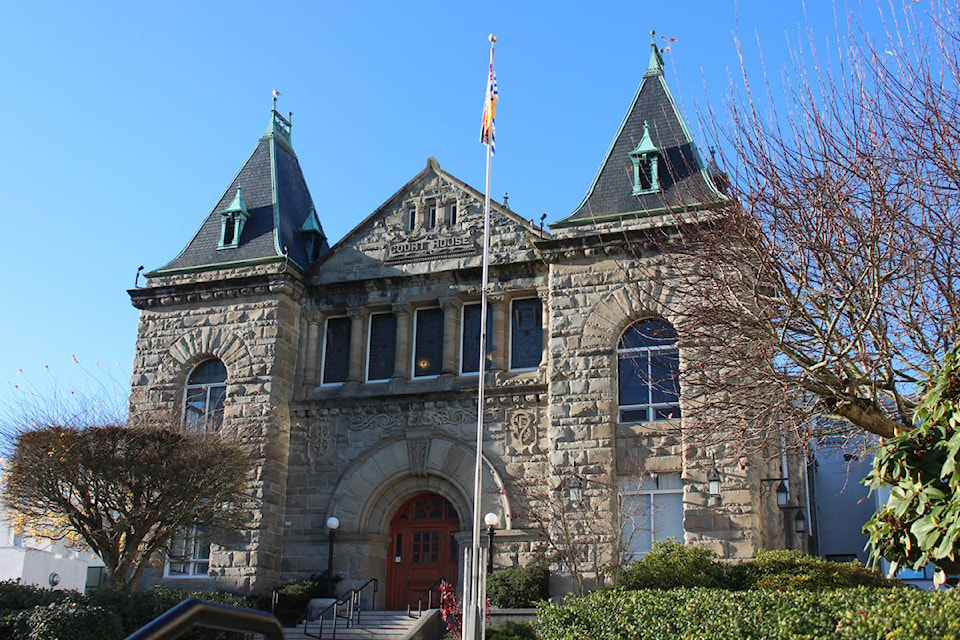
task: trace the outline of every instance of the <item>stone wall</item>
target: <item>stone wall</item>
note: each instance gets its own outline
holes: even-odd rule
[[[151,278],[144,288],[130,291],[135,305],[141,310],[130,397],[131,420],[164,420],[179,425],[185,383],[192,368],[209,357],[223,360],[228,373],[222,433],[248,449],[254,460],[251,482],[250,530],[242,547],[213,552],[210,571],[221,585],[247,590],[276,583],[280,570],[289,432],[289,404],[293,390],[302,287],[296,274],[286,273],[282,265],[203,272],[186,277]]]

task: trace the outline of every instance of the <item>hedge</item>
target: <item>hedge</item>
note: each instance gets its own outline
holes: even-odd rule
[[[714,640],[766,639],[773,640],[862,640],[873,638],[888,640],[925,639],[947,640],[960,638],[960,593],[953,591],[928,592],[910,589],[880,589],[860,587],[823,591],[788,591],[756,590],[735,592],[705,588],[631,591],[616,590],[602,591],[580,598],[572,598],[562,605],[548,602],[540,604],[536,629],[540,640],[689,640],[703,638]]]
[[[535,606],[537,602],[549,598],[549,569],[544,565],[533,565],[524,567],[516,567],[499,569],[487,577],[486,594],[489,601],[493,606],[501,608],[527,608]]]

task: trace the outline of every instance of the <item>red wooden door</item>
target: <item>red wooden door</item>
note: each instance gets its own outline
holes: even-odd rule
[[[390,524],[390,550],[388,559],[386,604],[388,609],[403,610],[441,578],[453,584],[457,584],[458,570],[458,546],[454,536],[459,530],[459,519],[455,509],[445,498],[436,494],[420,494],[410,499],[399,508]],[[439,599],[437,591],[433,600],[434,606],[438,605]]]

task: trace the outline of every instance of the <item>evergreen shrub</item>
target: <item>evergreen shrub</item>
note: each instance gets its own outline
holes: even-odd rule
[[[486,640],[537,640],[537,636],[532,624],[523,622],[507,621],[501,626],[494,628],[487,628],[485,635]]]
[[[489,601],[493,606],[501,608],[527,608],[532,607],[538,602],[549,598],[549,569],[544,565],[531,565],[524,567],[516,567],[500,569],[491,574],[487,578],[486,594]]]
[[[619,585],[627,589],[668,589],[680,587],[736,588],[737,574],[728,566],[718,561],[716,553],[704,548],[692,545],[685,545],[672,538],[654,542],[652,550],[640,559],[628,563],[623,569]]]
[[[857,587],[853,589],[779,591],[755,590],[732,592],[718,589],[618,590],[598,591],[586,597],[568,599],[563,605],[547,602],[540,605],[535,627],[540,640],[674,640],[700,638],[715,640],[740,640],[744,638],[762,638],[770,640],[860,640],[871,638],[914,640],[960,638],[960,592]]]

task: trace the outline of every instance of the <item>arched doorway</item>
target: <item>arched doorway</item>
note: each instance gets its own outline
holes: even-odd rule
[[[457,512],[449,501],[440,495],[424,493],[412,497],[399,508],[390,523],[389,531],[391,540],[388,558],[386,608],[393,610],[403,610],[441,578],[453,584],[457,584],[458,572],[458,547],[455,536],[460,527]]]

